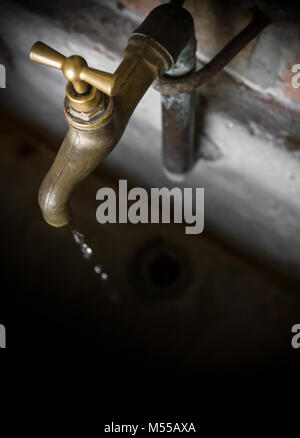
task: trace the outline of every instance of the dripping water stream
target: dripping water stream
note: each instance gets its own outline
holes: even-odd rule
[[[86,241],[84,234],[81,233],[70,226],[69,227],[75,242],[80,248],[83,258],[87,261],[93,266],[93,270],[103,285],[107,286],[111,284],[111,279],[109,275],[106,271],[101,263],[97,259],[96,253],[92,248]],[[110,298],[114,301],[119,301],[119,296],[113,290],[110,294]]]

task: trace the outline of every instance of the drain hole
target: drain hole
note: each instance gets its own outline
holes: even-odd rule
[[[176,283],[178,277],[180,273],[180,267],[176,260],[168,255],[164,254],[159,256],[150,264],[149,271],[150,280],[156,285],[160,287],[164,287],[169,286]]]
[[[190,283],[191,275],[191,270],[190,265],[184,253],[181,249],[171,245],[166,244],[157,240],[156,241],[148,243],[140,248],[133,257],[129,270],[129,278],[136,294],[142,297],[150,299],[169,298],[178,296],[180,294],[185,292]]]

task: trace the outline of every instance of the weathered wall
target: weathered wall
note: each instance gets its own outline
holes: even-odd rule
[[[200,90],[198,119],[199,140],[199,160],[185,181],[173,182],[162,172],[160,139],[161,133],[160,95],[153,89],[149,90],[139,105],[119,145],[107,159],[107,164],[118,169],[121,175],[130,177],[145,185],[179,185],[205,187],[206,224],[218,232],[234,245],[259,260],[296,276],[300,276],[300,184],[299,161],[300,155],[299,90],[290,87],[291,65],[300,62],[299,16],[297,10],[283,8],[278,14],[271,2],[257,2],[272,15],[277,15],[277,21],[268,28],[233,61],[224,73],[219,74],[212,83]],[[80,2],[52,2],[46,5],[36,1],[10,2],[2,1],[0,8],[0,62],[7,67],[7,89],[1,91],[2,107],[40,128],[47,138],[51,134],[62,137],[67,129],[61,107],[63,101],[65,81],[59,72],[31,63],[28,56],[32,44],[37,40],[41,40],[67,55],[76,53],[85,57],[90,65],[104,70],[113,71],[118,64],[128,36],[156,1],[98,1]],[[248,8],[253,2],[240,2],[238,7],[234,2],[189,1],[185,4],[194,13],[197,33],[199,62],[205,62],[250,20]]]

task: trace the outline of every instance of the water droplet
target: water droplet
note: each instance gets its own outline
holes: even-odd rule
[[[83,234],[82,234],[75,230],[72,230],[72,232],[75,242],[80,245],[84,242],[84,238]]]
[[[104,272],[101,274],[101,276],[102,280],[106,281],[108,278],[108,274]]]
[[[229,120],[226,124],[226,125],[228,129],[232,129],[234,127],[234,123],[230,121]]]
[[[85,241],[84,235],[75,230],[72,230],[72,232],[75,242],[80,246],[82,254],[85,259],[89,261],[91,258],[93,254],[93,250]],[[95,265],[94,266],[94,270],[97,275],[100,275],[101,280],[106,281],[107,281],[109,277],[107,273],[103,271],[103,267],[101,264],[97,264]]]
[[[92,257],[93,251],[86,243],[83,243],[81,246],[81,250],[84,258],[86,259],[90,259],[91,255]]]
[[[102,272],[103,268],[99,263],[98,265],[95,265],[94,267],[94,271],[97,273],[95,274],[100,274]]]

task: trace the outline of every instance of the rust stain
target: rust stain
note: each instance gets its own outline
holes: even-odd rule
[[[287,136],[284,143],[285,148],[290,152],[296,152],[300,150],[300,139],[295,137]]]

